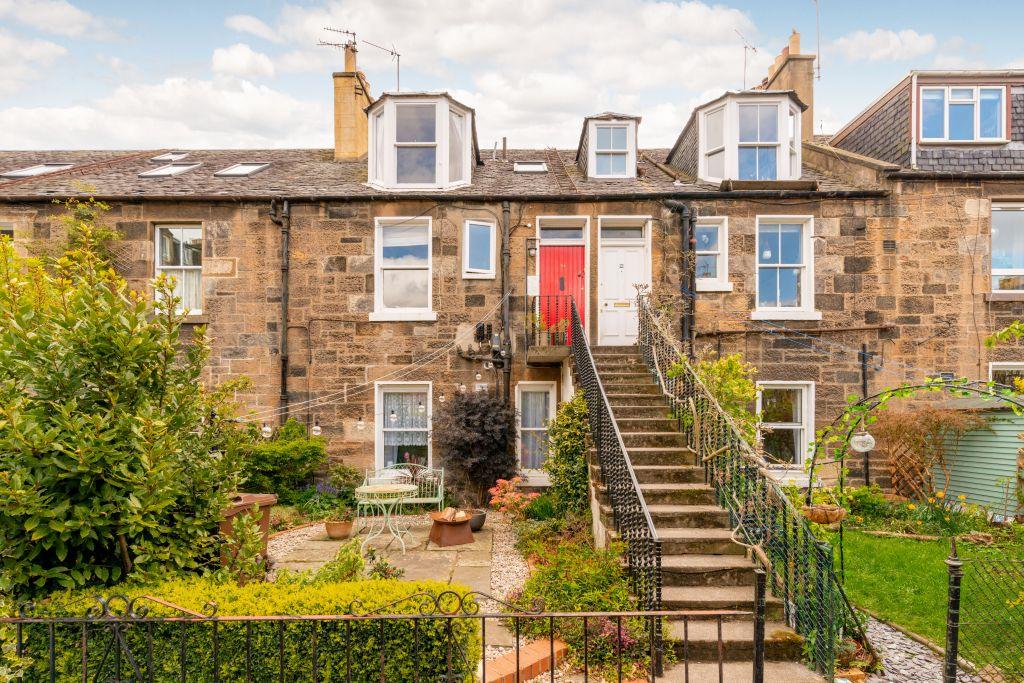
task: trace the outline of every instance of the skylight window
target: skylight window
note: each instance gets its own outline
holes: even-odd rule
[[[182,151],[170,151],[151,158],[152,161],[163,162],[173,162],[178,161],[188,156],[188,152]]]
[[[30,177],[71,168],[74,164],[66,163],[45,163],[20,169],[4,172],[0,176],[8,178],[15,178]]]
[[[514,172],[519,173],[546,173],[548,169],[546,162],[538,161],[525,161],[521,162],[514,162]]]
[[[200,166],[200,163],[171,163],[145,172],[139,173],[139,177],[145,177],[149,178],[156,177],[167,177],[181,174]]]
[[[270,163],[260,162],[241,162],[228,167],[216,172],[214,175],[218,177],[243,177],[252,175],[268,167]]]

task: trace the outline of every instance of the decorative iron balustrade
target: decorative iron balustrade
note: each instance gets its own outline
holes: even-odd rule
[[[646,296],[639,300],[639,345],[651,373],[657,378],[670,402],[672,412],[692,449],[700,456],[705,468],[706,480],[714,487],[718,502],[729,511],[731,523],[768,571],[770,585],[774,594],[784,602],[787,623],[805,638],[805,653],[814,667],[832,679],[838,643],[843,637],[852,635],[871,651],[860,621],[849,602],[835,572],[832,545],[816,537],[806,519],[786,496],[777,481],[766,474],[769,464],[745,439],[732,417],[722,408],[697,375]]]
[[[639,484],[598,373],[576,304],[571,301],[571,352],[578,381],[583,390],[587,404],[591,433],[601,470],[602,483],[605,487],[612,511],[615,528],[621,540],[625,542],[627,567],[632,589],[642,609],[656,611],[661,609],[662,545],[647,507]],[[659,622],[654,635],[658,652],[662,646],[662,636]]]
[[[573,302],[572,295],[537,295],[527,298],[526,323],[525,334],[527,347],[566,346],[570,345],[571,310]]]
[[[480,592],[463,594],[448,591],[435,595],[421,592],[372,610],[354,602],[343,615],[222,616],[212,603],[197,612],[149,596],[90,598],[49,612],[24,605],[16,616],[0,617],[0,629],[13,631],[14,653],[22,662],[19,681],[305,681],[467,683],[507,678],[488,657],[488,648],[503,647],[514,657],[516,681],[528,679],[524,640],[540,643],[551,661],[564,661],[564,653],[557,653],[557,639],[571,633],[577,648],[578,666],[585,681],[606,679],[609,674],[620,680],[638,663],[653,683],[656,673],[650,662],[661,662],[660,624],[667,618],[687,624],[709,620],[717,625],[718,681],[724,683],[722,622],[753,615],[748,610],[695,611],[545,612],[539,604],[521,608]],[[689,641],[675,642],[683,680],[690,680]],[[757,583],[755,622],[764,626],[764,576]],[[763,681],[764,647],[755,650],[752,681]],[[515,637],[511,646],[489,642],[502,623]],[[481,605],[495,605],[500,612],[484,612]],[[555,682],[556,666],[547,675]]]

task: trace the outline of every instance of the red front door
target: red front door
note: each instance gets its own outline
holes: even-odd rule
[[[551,333],[565,331],[564,338],[566,342],[570,341],[568,333],[571,326],[571,314],[570,299],[575,301],[585,328],[586,316],[585,275],[586,271],[584,246],[542,245],[540,251],[540,274],[541,320]]]

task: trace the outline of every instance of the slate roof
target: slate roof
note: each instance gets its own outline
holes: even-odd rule
[[[472,185],[447,191],[434,190],[391,192],[368,187],[366,161],[335,161],[331,149],[211,150],[189,150],[182,162],[200,162],[200,167],[169,178],[140,178],[138,173],[164,165],[150,159],[169,149],[138,151],[0,151],[0,174],[41,163],[66,162],[75,164],[71,169],[27,178],[10,179],[0,178],[0,201],[32,201],[71,196],[94,196],[107,199],[163,199],[170,200],[261,199],[286,196],[294,199],[447,197],[454,198],[566,199],[631,198],[670,196],[761,196],[778,192],[785,196],[806,196],[808,191],[745,190],[721,193],[717,185],[698,181],[681,182],[649,159],[664,164],[668,149],[641,150],[636,179],[587,179],[574,161],[575,150],[509,150],[507,159],[492,159],[485,154],[481,164],[473,167]],[[850,185],[807,168],[804,178],[818,180],[821,192],[866,196],[882,193]],[[271,166],[248,177],[214,177],[214,173],[236,163],[250,161],[269,162]],[[546,173],[514,173],[514,161],[546,160],[550,170]]]

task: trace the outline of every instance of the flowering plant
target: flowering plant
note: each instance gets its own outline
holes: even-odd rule
[[[517,489],[522,482],[521,477],[516,476],[511,479],[498,479],[494,487],[490,488],[488,492],[491,496],[490,503],[491,507],[517,520],[525,518],[526,507],[540,495],[536,493],[523,493]]]

